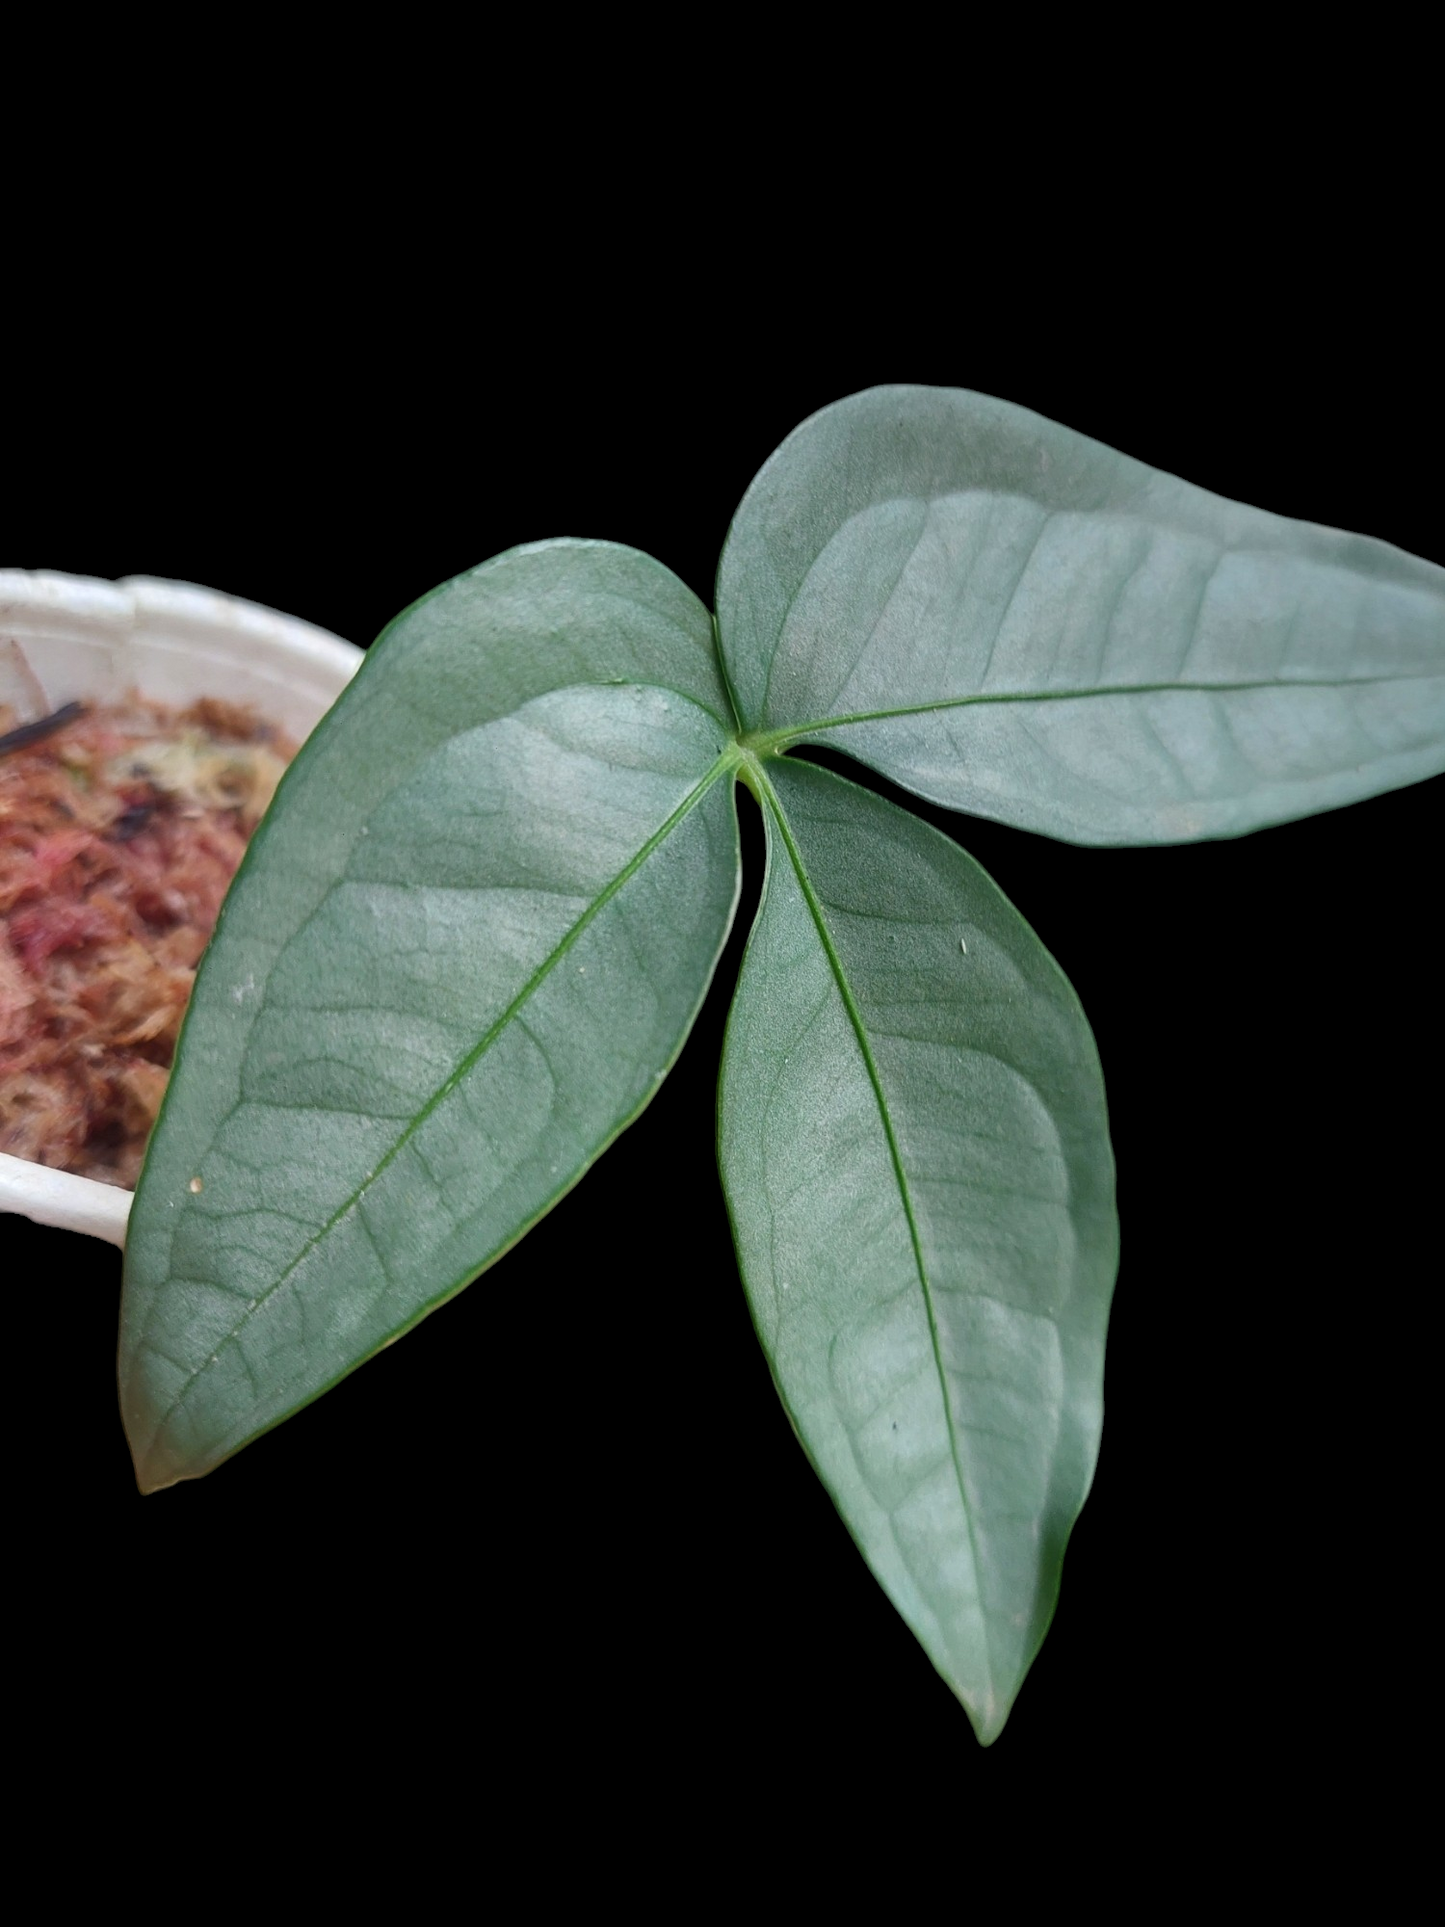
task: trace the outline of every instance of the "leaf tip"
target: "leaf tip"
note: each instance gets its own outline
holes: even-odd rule
[[[984,1714],[971,1714],[977,1741],[981,1748],[990,1748],[1001,1734],[1007,1721],[1010,1709],[1009,1704],[998,1707],[991,1704]]]
[[[168,1441],[164,1427],[157,1429],[145,1410],[135,1410],[123,1404],[122,1419],[131,1455],[133,1471],[139,1493],[144,1496],[175,1484],[193,1474]]]
[[[132,1445],[133,1470],[139,1494],[144,1497],[178,1483],[184,1474],[168,1461],[167,1454],[158,1454],[153,1450],[139,1451]]]

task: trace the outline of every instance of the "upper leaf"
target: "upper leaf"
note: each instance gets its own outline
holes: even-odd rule
[[[682,1044],[725,938],[739,886],[736,825],[727,781],[732,721],[704,608],[650,558],[611,545],[558,542],[511,552],[442,587],[396,620],[291,769],[233,887],[199,973],[171,1084],[130,1217],[120,1351],[122,1409],[143,1488],[200,1474],[326,1387],[464,1284],[546,1211],[648,1099]]]
[[[1445,770],[1445,569],[1381,542],[1239,506],[1161,473],[1029,411],[967,391],[903,386],[873,389],[826,408],[796,429],[758,473],[737,512],[718,568],[720,642],[744,728],[774,743],[824,741],[941,804],[1085,843],[1154,843],[1233,834],[1353,801]]]
[[[966,1706],[983,1742],[997,1735],[1053,1611],[1065,1542],[1091,1481],[1101,1426],[1104,1335],[1117,1255],[1112,1164],[1098,1056],[1078,1001],[1041,943],[974,862],[940,833],[853,785],[808,765],[779,761],[761,778],[770,843],[766,889],[729,1022],[720,1090],[719,1157],[752,1312],[783,1401],[814,1464],[887,1593]]]

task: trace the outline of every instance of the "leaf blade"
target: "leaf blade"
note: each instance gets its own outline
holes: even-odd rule
[[[515,1242],[646,1103],[683,1042],[710,978],[737,899],[738,856],[709,617],[656,563],[603,545],[554,544],[500,558],[407,612],[303,754],[235,887],[204,963],[131,1223],[122,1318],[122,1408],[144,1487],[202,1473],[371,1356]]]
[[[718,572],[719,631],[746,727],[778,741],[825,741],[935,802],[1082,843],[1147,843],[1237,834],[1409,783],[1445,768],[1445,569],[1382,543],[1245,508],[1170,477],[1021,408],[962,390],[903,388],[866,390],[804,422],[761,470],[738,509]]]
[[[785,762],[771,765],[769,876],[729,1021],[719,1097],[719,1157],[746,1289],[778,1389],[803,1444],[875,1574],[967,1709],[984,1743],[996,1736],[1053,1611],[1064,1541],[1087,1491],[1098,1443],[1104,1331],[1116,1257],[1112,1170],[1097,1057],[1077,1001],[1037,940],[963,851],[913,819],[822,770]]]

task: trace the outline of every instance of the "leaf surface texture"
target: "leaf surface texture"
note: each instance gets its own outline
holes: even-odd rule
[[[1052,1614],[1066,1537],[1088,1490],[1099,1441],[1105,1325],[1117,1254],[1112,1161],[1097,1051],[1076,998],[1037,938],[972,860],[941,834],[838,777],[786,761],[767,772],[768,879],[730,1018],[720,1087],[719,1158],[753,1318],[793,1425],[870,1565],[988,1742],[997,1734]]]
[[[1386,544],[1231,503],[1016,406],[962,390],[889,386],[826,407],[790,436],[759,473],[737,511],[719,567],[718,612],[724,657],[744,727],[763,739],[828,743],[937,803],[1082,843],[1146,844],[1225,836],[1341,805],[1445,770],[1445,569]]]
[[[659,563],[610,543],[552,542],[513,551],[445,585],[397,618],[288,774],[234,884],[201,971],[130,1223],[121,1336],[121,1407],[144,1488],[205,1472],[407,1329],[515,1243],[643,1107],[681,1048],[728,933],[740,881],[732,779],[741,768],[762,802],[769,865],[728,1028],[719,1091],[719,1160],[748,1299],[785,1408],[864,1556],[987,1742],[997,1736],[1052,1616],[1065,1546],[1098,1458],[1106,1321],[1118,1255],[1111,1152],[1098,1054],[1076,997],[1038,939],[968,855],[910,814],[785,752],[824,743],[943,805],[1087,844],[1159,843],[1235,834],[1370,795],[1445,769],[1445,570],[1394,547],[1227,502],[1018,407],[961,390],[893,386],[850,397],[806,421],[762,468],[738,509],[719,564],[716,619]]]
[[[445,586],[397,619],[297,761],[235,884],[197,982],[170,1091],[148,1157],[129,1232],[121,1349],[122,1407],[143,1487],[202,1473],[375,1352],[499,1255],[570,1186],[648,1099],[680,1048],[709,980],[736,902],[739,851],[724,748],[733,727],[705,609],[656,562],[609,544],[555,543],[510,553]]]

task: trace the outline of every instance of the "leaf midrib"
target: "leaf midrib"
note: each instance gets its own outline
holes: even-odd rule
[[[1329,679],[1292,677],[1240,682],[1164,682],[969,694],[883,709],[832,716],[747,735],[741,741],[758,756],[774,754],[818,732],[871,722],[975,706],[1060,702],[1173,693],[1223,694],[1265,691],[1281,692],[1310,687],[1335,691],[1373,687],[1382,683],[1435,682],[1445,672],[1424,670],[1417,673],[1362,676]]]
[[[587,927],[721,778],[737,765],[735,746],[728,744],[705,775],[614,878],[603,889],[538,967],[506,1008],[403,1129],[369,1173],[351,1191],[323,1226],[317,1229],[280,1274],[253,1299],[204,1364],[194,1367],[154,1424],[146,1455],[210,1363],[237,1340],[247,1322],[289,1279],[313,1249],[323,1242],[396,1158],[420,1128],[490,1048],[507,1024],[511,1022],[576,943]]]
[[[990,1699],[994,1696],[996,1685],[987,1614],[984,1608],[980,1584],[982,1563],[943,1364],[938,1324],[914,1208],[888,1104],[867,1032],[825,918],[780,801],[763,768],[756,764],[753,770],[774,817],[823,948],[870,1079],[902,1203],[929,1326],[931,1344],[952,1459],[969,1540],[987,1671]]]

